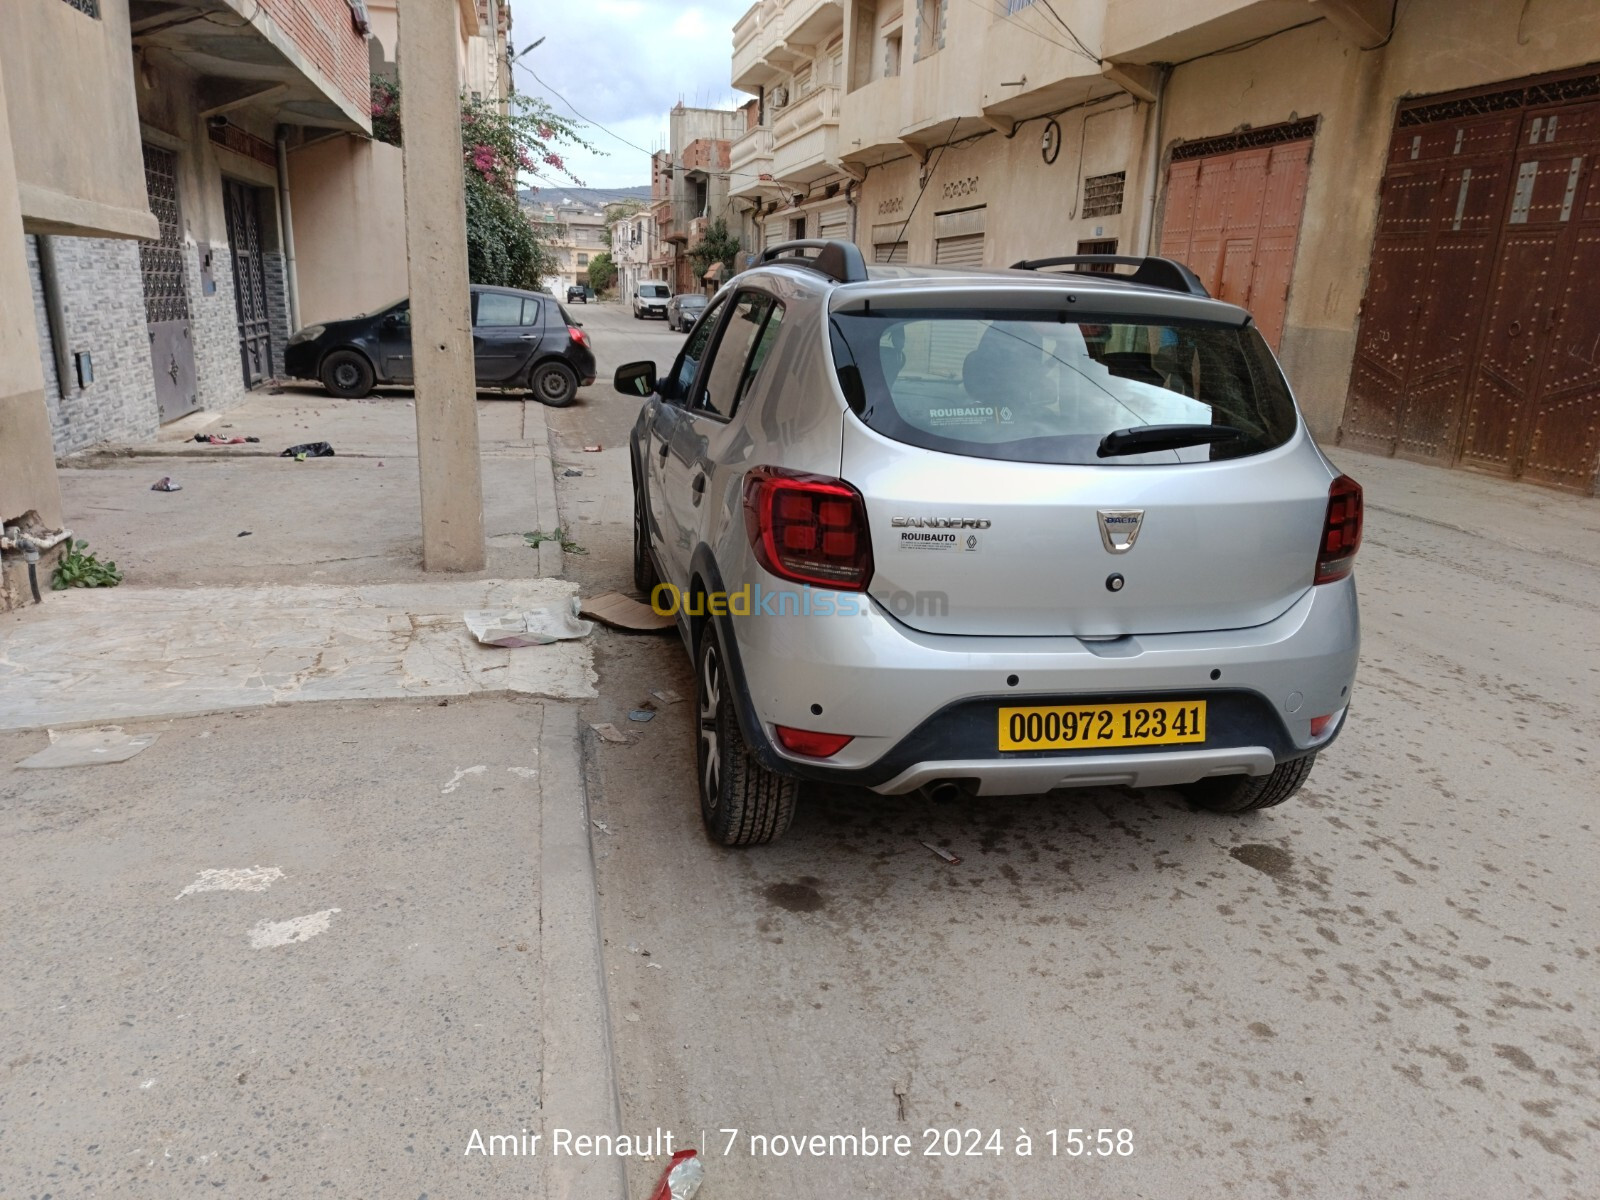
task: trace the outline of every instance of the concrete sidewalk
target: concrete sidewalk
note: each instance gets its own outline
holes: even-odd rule
[[[287,391],[254,395],[237,411],[188,418],[153,443],[105,448],[68,459],[60,470],[68,526],[126,573],[121,587],[46,594],[45,603],[0,616],[0,732],[0,788],[0,869],[15,885],[0,948],[11,968],[0,982],[0,1064],[0,1176],[31,1194],[168,1192],[207,1185],[270,1196],[427,1194],[620,1200],[624,1182],[616,1159],[490,1160],[468,1154],[472,1139],[563,1127],[589,1135],[618,1130],[578,719],[565,701],[596,694],[589,638],[508,650],[477,645],[461,620],[466,609],[566,608],[575,598],[558,542],[530,546],[524,535],[559,526],[544,408],[512,398],[479,402],[489,569],[445,577],[422,572],[414,410],[404,394],[351,402]],[[44,729],[113,722],[158,740],[129,761],[42,771],[13,767],[51,742]],[[332,442],[336,456],[297,462],[279,452],[311,440]],[[176,440],[198,431],[263,439],[235,447]],[[164,475],[183,485],[176,493],[149,490]]]

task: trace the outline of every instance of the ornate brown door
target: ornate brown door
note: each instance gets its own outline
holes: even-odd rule
[[[178,202],[176,156],[167,150],[145,144],[143,154],[149,204],[159,226],[159,239],[140,243],[141,274],[159,419],[163,424],[198,408],[195,363],[186,282],[183,235]]]
[[[232,260],[238,329],[244,380],[247,387],[256,385],[271,374],[270,316],[268,307],[258,194],[255,188],[231,180],[224,180],[225,213]]]
[[[1600,261],[1600,74],[1514,83],[1454,98],[1419,101],[1401,111],[1391,144],[1341,440],[1355,448],[1483,470],[1589,493],[1600,468],[1600,309],[1583,301]]]
[[[1513,173],[1513,187],[1480,363],[1470,399],[1462,462],[1479,468],[1584,491],[1593,486],[1600,419],[1600,321],[1590,295],[1600,262],[1600,199],[1594,166],[1600,154],[1600,105],[1530,108],[1523,114]]]

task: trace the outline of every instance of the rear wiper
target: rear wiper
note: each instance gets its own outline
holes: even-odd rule
[[[1097,456],[1101,458],[1184,448],[1197,445],[1244,439],[1245,435],[1241,429],[1227,425],[1175,424],[1171,425],[1148,425],[1117,430],[1105,435],[1098,445]]]

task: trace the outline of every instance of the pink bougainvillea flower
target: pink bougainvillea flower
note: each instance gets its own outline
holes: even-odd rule
[[[552,152],[548,152],[543,157],[543,162],[559,170],[565,170],[564,164],[560,156]]]
[[[475,168],[486,175],[492,171],[495,165],[495,152],[490,146],[480,144],[473,149],[472,156],[472,161]]]
[[[538,129],[538,135],[541,140],[547,141],[551,139],[555,136],[555,130],[548,126],[541,125]]]

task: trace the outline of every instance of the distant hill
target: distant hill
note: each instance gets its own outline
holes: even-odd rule
[[[545,187],[519,190],[519,201],[523,204],[550,204],[558,206],[564,203],[571,203],[593,208],[601,207],[606,204],[627,200],[649,201],[651,188],[647,185],[617,189]]]

